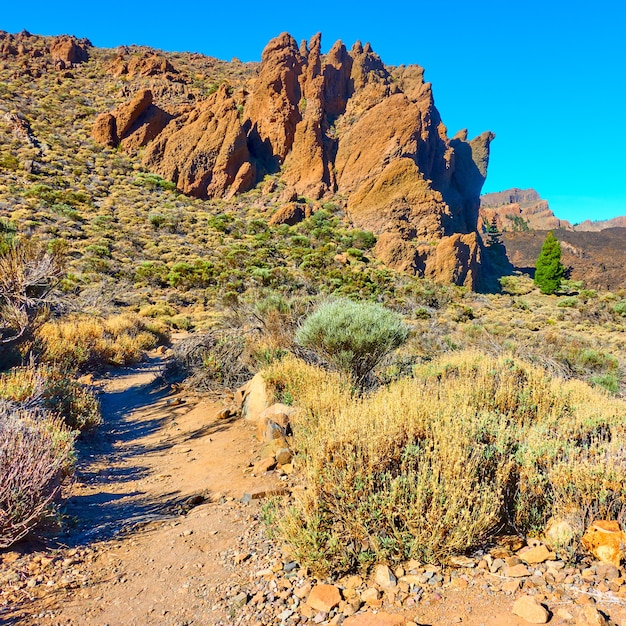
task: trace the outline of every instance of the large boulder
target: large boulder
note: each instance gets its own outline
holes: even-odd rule
[[[75,37],[71,36],[63,35],[54,38],[50,46],[50,51],[53,61],[60,62],[65,66],[82,63],[87,61],[89,57],[87,48],[89,44],[86,40],[80,41]]]
[[[625,555],[626,535],[617,521],[611,520],[596,520],[591,524],[582,537],[581,541],[583,545],[591,554],[604,563],[619,567],[621,562]]]
[[[122,104],[109,113],[102,113],[96,119],[92,128],[92,137],[97,143],[111,147],[121,144],[126,150],[133,149],[144,146],[150,141],[156,138],[174,116],[153,104],[153,95],[150,89],[141,89],[127,102]]]

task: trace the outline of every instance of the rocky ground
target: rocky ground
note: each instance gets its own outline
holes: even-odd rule
[[[367,580],[355,575],[332,581],[313,580],[277,540],[269,537],[262,516],[262,493],[286,491],[293,479],[274,471],[257,476],[255,432],[240,419],[221,417],[230,398],[202,398],[171,392],[158,378],[161,362],[156,356],[148,363],[101,380],[104,425],[82,448],[78,480],[66,510],[66,533],[59,539],[37,544],[26,544],[0,554],[0,623],[49,626],[64,624],[95,626],[111,625],[342,624],[346,626],[441,625],[499,626],[535,623],[626,626],[626,570],[589,560],[572,567],[539,544],[528,546],[513,537],[488,550],[457,559],[445,568],[411,561],[393,571],[382,565]]]

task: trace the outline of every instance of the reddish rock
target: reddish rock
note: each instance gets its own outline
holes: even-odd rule
[[[608,623],[607,619],[592,605],[585,605],[579,612],[576,622],[576,626],[606,626]]]
[[[165,56],[154,51],[135,51],[131,52],[130,48],[122,47],[118,49],[118,56],[108,65],[108,71],[115,76],[126,76],[130,78],[137,76],[149,77],[150,76],[172,76],[180,73]]]
[[[92,130],[92,138],[99,144],[110,147],[115,147],[119,143],[119,139],[117,133],[116,118],[110,113],[102,113],[95,120]]]
[[[87,49],[89,44],[86,40],[80,41],[76,37],[63,35],[64,36],[55,37],[50,46],[50,51],[53,61],[59,61],[66,65],[70,65],[82,63],[87,61],[89,57]]]
[[[531,596],[524,595],[517,599],[514,604],[511,612],[532,624],[544,624],[548,622],[550,618],[549,612]]]
[[[277,210],[268,222],[271,225],[287,224],[292,226],[299,223],[305,219],[311,216],[312,212],[311,207],[307,204],[299,204],[290,202]]]
[[[325,120],[325,79],[322,73],[321,56],[321,36],[318,32],[310,41],[310,51],[304,50],[300,82],[301,100],[298,107],[302,118],[296,127],[290,152],[285,159],[283,171],[283,179],[300,194],[319,199],[330,189],[335,190],[334,175],[330,166],[329,144],[324,140]]]
[[[261,411],[255,419],[257,426],[257,438],[261,441],[271,441],[275,439],[283,438],[286,436],[290,426],[290,417],[295,411],[294,407],[286,405],[280,403],[276,403]],[[251,421],[251,408],[253,399],[252,395],[246,405],[247,410],[246,415],[248,420]],[[253,389],[251,393],[255,393]]]
[[[271,405],[266,382],[261,373],[257,373],[244,387],[237,391],[235,399],[236,404],[241,397],[241,406],[242,416],[248,421],[254,423],[258,422],[260,415]]]
[[[542,563],[548,560],[553,560],[556,556],[554,552],[551,552],[545,545],[541,544],[524,551],[518,553],[519,558],[527,564],[535,564]]]
[[[328,613],[341,602],[341,596],[338,588],[333,585],[325,584],[317,584],[311,591],[307,599],[307,604],[314,609]]]
[[[283,33],[268,43],[263,53],[259,74],[252,86],[252,94],[245,110],[247,118],[246,125],[249,129],[249,138],[253,152],[259,160],[266,162],[266,167],[270,169],[283,162],[293,144],[297,124],[302,119],[299,107],[301,96],[299,77],[302,71],[302,60],[297,44],[291,35]]]
[[[613,520],[595,520],[586,531],[581,540],[584,547],[599,560],[607,564],[619,567],[621,561],[624,556],[624,551],[626,544],[626,533],[623,532],[618,522]]]
[[[465,234],[456,234],[443,238],[438,244],[433,254],[428,255],[426,262],[425,276],[437,281],[459,285],[463,285],[471,289],[475,288],[479,282],[479,278],[481,259],[481,249],[478,236],[475,232]]]
[[[128,134],[128,132],[137,119],[141,116],[152,103],[153,97],[152,92],[148,89],[143,89],[138,91],[130,101],[116,108],[112,113],[116,120],[117,131],[118,137],[123,138]]]
[[[169,124],[156,140],[148,145],[143,161],[146,168],[176,183],[179,191],[197,197],[222,197],[235,190],[239,192],[247,190],[256,178],[251,162],[245,135],[239,119],[239,111],[225,84],[218,91],[185,116],[180,117],[175,124]]]
[[[532,573],[526,566],[520,563],[516,565],[512,565],[505,568],[503,573],[505,577],[516,578],[530,576]]]
[[[149,104],[145,109],[135,120],[126,132],[121,144],[125,150],[132,150],[146,145],[160,134],[165,128],[169,122],[173,119],[174,115],[167,111],[153,104]]]

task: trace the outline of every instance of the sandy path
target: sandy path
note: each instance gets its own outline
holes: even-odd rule
[[[43,580],[30,588],[12,610],[0,614],[0,623],[100,625],[163,624],[211,624],[228,617],[213,607],[217,598],[216,588],[230,576],[219,553],[235,549],[249,530],[257,524],[258,504],[243,505],[237,501],[245,491],[276,480],[252,477],[246,469],[253,457],[255,444],[251,430],[240,420],[215,420],[215,414],[224,404],[171,394],[158,377],[162,362],[156,357],[144,364],[113,374],[101,382],[104,423],[95,435],[80,444],[78,476],[65,512],[73,523],[56,552],[55,574],[32,565],[30,574]]]

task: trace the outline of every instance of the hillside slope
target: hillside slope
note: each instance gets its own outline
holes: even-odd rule
[[[270,226],[295,225],[308,211],[288,206],[292,202],[309,205],[308,216],[330,201],[338,208],[343,225],[371,231],[379,238],[374,254],[392,269],[476,288],[481,280],[482,242],[477,228],[479,195],[486,174],[492,133],[486,132],[470,142],[465,131],[450,139],[434,104],[432,89],[419,66],[387,68],[369,46],[356,43],[349,51],[340,41],[322,55],[320,34],[299,46],[286,32],[267,44],[260,64],[228,63],[191,53],[166,53],[136,46],[109,50],[95,48],[85,39],[37,37],[24,32],[17,35],[0,34],[0,77],[3,81],[2,120],[0,131],[0,208],[19,230],[25,224],[41,233],[42,211],[63,240],[76,249],[78,241],[91,237],[90,216],[107,206],[108,212],[97,216],[104,231],[117,211],[149,204],[171,231],[217,206],[243,218],[242,206],[256,205],[262,215],[254,216]],[[90,241],[91,251],[100,251],[96,266],[118,261],[116,236],[108,242]],[[164,201],[162,191],[181,191]],[[152,262],[152,255],[125,254]],[[127,222],[146,220],[138,213]],[[57,228],[58,214],[67,219]],[[130,240],[136,239],[137,229],[131,229]]]

